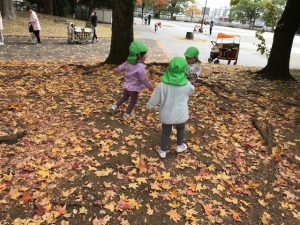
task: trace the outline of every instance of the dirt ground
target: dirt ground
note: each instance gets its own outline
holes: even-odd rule
[[[26,132],[15,143],[0,143],[0,224],[138,224],[243,224],[252,225],[263,224],[294,225],[299,224],[300,124],[300,83],[290,82],[268,81],[255,77],[255,68],[221,65],[204,65],[203,76],[195,83],[196,93],[190,100],[190,118],[186,127],[186,142],[189,148],[187,152],[180,154],[174,152],[175,132],[172,136],[171,152],[164,161],[158,157],[156,151],[160,141],[160,124],[158,120],[158,110],[148,112],[144,107],[151,93],[145,89],[140,95],[135,111],[136,121],[122,121],[123,106],[116,114],[109,113],[109,107],[122,93],[122,75],[114,75],[112,66],[93,64],[9,61],[0,63],[0,137]],[[148,74],[153,86],[159,82],[159,76]],[[164,66],[151,66],[153,70],[164,71]]]

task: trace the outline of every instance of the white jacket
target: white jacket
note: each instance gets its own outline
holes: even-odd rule
[[[164,124],[169,124],[169,125],[185,123],[188,120],[189,116],[188,104],[189,96],[193,94],[195,90],[194,86],[189,82],[184,86],[177,86],[166,84],[162,82],[156,87],[147,105],[147,109],[152,109],[160,103],[160,121]]]

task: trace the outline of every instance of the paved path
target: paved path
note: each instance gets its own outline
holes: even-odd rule
[[[211,45],[210,41],[215,40],[218,33],[220,32],[232,34],[237,34],[241,36],[240,52],[239,57],[238,64],[249,66],[257,66],[262,67],[266,65],[267,61],[266,57],[262,56],[256,52],[257,47],[254,44],[258,42],[255,36],[255,31],[251,30],[241,29],[226,27],[214,26],[212,36],[205,34],[195,33],[195,40],[185,40],[186,32],[192,32],[195,25],[195,23],[172,21],[162,21],[162,29],[160,29],[155,34],[154,29],[154,24],[156,20],[152,20],[150,26],[142,25],[141,23],[141,19],[135,17],[135,30],[136,34],[139,38],[146,39],[156,40],[165,51],[169,57],[178,56],[182,56],[187,47],[194,45],[200,49],[200,60],[207,63],[212,45]],[[295,36],[290,62],[291,68],[295,68],[300,69],[300,36]],[[268,46],[271,47],[273,39],[273,33],[266,32],[264,35]],[[204,25],[204,33],[208,33],[209,29],[208,25]],[[224,60],[223,63],[227,63]]]
[[[109,53],[110,45],[110,39],[105,38],[99,39],[99,42],[92,44],[93,43],[85,44],[67,44],[66,39],[57,39],[51,38],[42,40],[42,45],[31,44],[28,37],[6,37],[4,46],[0,46],[0,60],[18,60],[41,61],[78,61],[82,62],[89,61],[104,61],[107,57]],[[166,57],[166,56],[162,48],[161,49],[155,40],[145,39],[139,39],[149,46],[149,57],[148,62],[157,61],[155,62],[163,61]]]

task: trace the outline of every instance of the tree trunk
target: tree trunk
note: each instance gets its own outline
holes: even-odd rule
[[[2,0],[2,16],[5,18],[11,19],[15,19],[15,9],[13,5],[13,1],[11,0]]]
[[[300,15],[299,11],[300,5],[300,0],[288,0],[287,4],[281,18],[279,20],[274,34],[273,43],[268,62],[265,68],[264,68],[258,73],[270,79],[283,80],[289,80],[293,78],[290,73],[289,69],[290,57],[294,37],[298,27],[300,23]]]
[[[43,8],[43,13],[51,15],[53,15],[53,0],[42,0]]]
[[[119,64],[123,62],[127,59],[129,52],[129,48],[130,44],[133,40],[133,16],[134,6],[133,1],[127,1],[113,0],[113,12],[112,29],[111,46],[109,55],[105,62],[111,64]]]

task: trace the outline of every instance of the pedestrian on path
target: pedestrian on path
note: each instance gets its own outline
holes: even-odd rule
[[[210,26],[210,36],[212,34],[212,30],[214,25],[214,23],[215,22],[211,21]]]
[[[2,15],[2,9],[0,6],[0,45],[4,45],[3,28],[3,24]]]
[[[151,14],[149,14],[148,17],[148,25],[150,25],[151,19]]]
[[[131,121],[134,117],[130,115],[133,109],[137,102],[139,93],[146,87],[150,90],[152,90],[152,87],[146,76],[146,66],[144,63],[146,59],[146,54],[148,50],[147,46],[139,42],[135,41],[130,44],[129,50],[129,55],[126,62],[125,62],[116,68],[115,73],[125,72],[123,88],[123,95],[116,103],[111,106],[111,110],[114,112],[118,108],[130,98],[130,102],[123,116],[125,121]]]
[[[32,27],[33,32],[36,37],[38,45],[39,44],[41,43],[40,36],[41,27],[39,21],[39,20],[35,11],[34,12],[30,6],[26,6],[28,7],[26,8],[29,13],[30,17],[30,22],[29,22]]]
[[[97,26],[97,23],[98,19],[95,11],[93,11],[91,15],[91,26],[93,35],[92,42],[94,42],[95,38],[97,43],[97,28],[96,30]]]
[[[145,14],[144,20],[144,24],[147,25],[147,16]]]
[[[147,109],[154,109],[160,103],[160,110],[159,114],[162,125],[161,143],[159,148],[158,153],[161,158],[166,158],[168,151],[169,140],[171,135],[172,127],[175,126],[177,131],[177,143],[176,152],[179,153],[183,152],[187,150],[187,146],[184,142],[185,130],[185,124],[189,117],[188,112],[188,103],[189,97],[194,93],[195,89],[193,85],[189,82],[186,75],[186,71],[188,64],[184,58],[180,57],[176,57],[171,60],[167,69],[163,76],[161,81],[156,88],[147,104]]]

